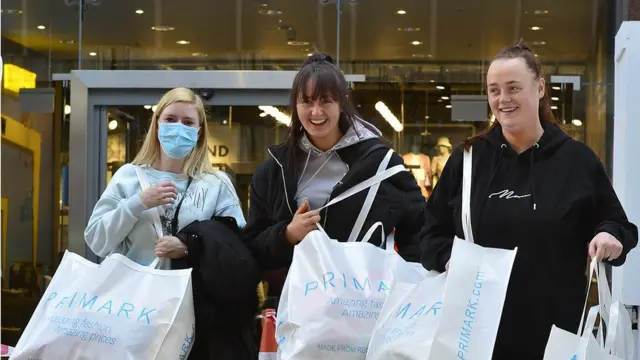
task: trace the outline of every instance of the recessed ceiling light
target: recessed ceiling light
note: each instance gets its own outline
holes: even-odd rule
[[[553,86],[552,89],[555,90],[561,90],[561,87],[559,86]]]
[[[544,41],[533,41],[532,44],[538,46],[546,45],[546,42]]]
[[[171,31],[175,30],[175,28],[170,26],[165,26],[160,25],[156,26],[152,26],[151,29],[155,31],[163,31],[163,32],[167,31]]]
[[[177,44],[184,45],[190,44],[190,41],[184,40],[180,40],[176,42]]]
[[[136,12],[134,13],[139,14],[144,14],[144,10],[140,9],[138,9],[134,11]]]
[[[431,79],[433,80],[428,81],[431,83],[435,83],[435,80]]]
[[[447,96],[441,96],[441,99],[445,100],[449,100],[449,97]]]
[[[551,100],[554,101],[559,101],[559,97],[551,97]]]
[[[577,119],[573,119],[572,122],[573,125],[578,126],[582,126],[583,124],[583,122],[581,120]]]
[[[422,30],[418,27],[406,27],[404,28],[397,28],[398,31],[411,32],[416,32]]]
[[[263,6],[262,8],[258,10],[258,13],[262,15],[271,15],[269,16],[277,15],[281,15],[282,13],[282,11],[273,9],[267,9]]]
[[[450,104],[446,105],[445,107],[449,109],[452,108],[452,105]]]
[[[96,52],[95,52],[90,52],[89,55],[93,57],[98,55],[97,54]]]
[[[557,110],[558,108],[558,107],[554,105],[554,106],[549,107],[553,110]]]
[[[295,41],[288,41],[287,44],[291,46],[305,46],[309,45],[309,42],[305,41],[299,41],[293,40]]]
[[[12,9],[2,9],[1,12],[2,14],[17,15],[22,14],[23,12],[22,10]]]
[[[439,85],[435,87],[439,90],[443,90],[446,88],[444,86],[440,85]]]
[[[313,56],[313,53],[307,53],[306,56],[311,57],[309,56]]]
[[[406,10],[400,9],[396,11],[396,14],[403,15],[405,15],[407,13]]]
[[[39,25],[36,27],[40,30],[43,30],[47,28],[43,25]]]
[[[424,44],[420,41],[413,41],[412,44],[416,46],[419,45]]]
[[[204,57],[208,56],[208,54],[199,52],[196,52],[192,53],[192,56],[197,57]]]
[[[537,15],[545,15],[549,13],[549,11],[545,9],[541,9],[543,10],[534,10],[534,14]]]
[[[426,56],[423,54],[412,54],[412,57],[417,58],[423,58]]]
[[[74,40],[60,40],[60,43],[63,44],[69,44],[67,45],[75,44],[76,41]]]
[[[532,29],[530,30],[537,31],[542,30],[542,27],[538,26],[533,26],[529,28]]]
[[[144,108],[148,110],[152,108],[152,105],[144,105]]]

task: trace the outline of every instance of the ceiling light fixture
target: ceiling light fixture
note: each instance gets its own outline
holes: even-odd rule
[[[190,41],[184,40],[180,40],[176,42],[177,44],[184,45],[190,44]]]
[[[441,96],[441,99],[444,100],[449,100],[449,97],[447,96]]]
[[[561,87],[559,86],[553,86],[552,89],[555,90],[561,90]]]
[[[39,25],[36,27],[40,30],[43,30],[47,28],[43,25]]]
[[[551,100],[554,101],[559,101],[559,97],[551,97]]]
[[[451,106],[453,105],[449,104],[445,106],[446,108],[450,109],[453,107]]]
[[[108,128],[111,130],[115,130],[118,126],[118,121],[114,119],[115,120],[111,120],[108,124]]]
[[[444,86],[440,85],[439,85],[435,87],[439,90],[443,90],[446,88]]]
[[[404,28],[397,28],[398,31],[411,32],[416,32],[422,30],[418,27],[406,27]]]
[[[294,40],[292,41],[288,41],[287,44],[291,46],[305,46],[309,45],[309,42],[305,41],[300,41]]]
[[[396,14],[401,15],[405,15],[407,13],[406,10],[402,9],[400,9],[396,11]]]
[[[546,42],[544,41],[533,41],[532,44],[537,46],[541,46],[546,45]]]
[[[558,108],[558,107],[554,105],[554,106],[549,107],[553,110],[557,110]]]
[[[152,26],[151,29],[155,31],[159,31],[163,32],[176,30],[174,29],[176,28],[169,26],[165,26],[159,25],[157,26]]]
[[[263,7],[257,12],[261,15],[271,15],[269,16],[277,15],[281,15],[283,11],[271,9],[267,9]]]
[[[529,28],[533,31],[537,31],[542,30],[542,27],[537,26],[533,26]]]
[[[311,53],[308,53],[305,55],[309,57],[312,56],[314,55]]]
[[[573,119],[572,122],[573,125],[578,126],[582,126],[583,124],[583,122],[581,120],[577,119]]]
[[[69,104],[65,104],[64,107],[64,113],[65,115],[69,115],[71,112],[71,106]]]
[[[134,13],[139,14],[144,14],[144,10],[140,9],[138,9],[134,11],[136,12]]]
[[[291,118],[285,114],[283,113],[278,109],[272,106],[266,106],[262,105],[257,107],[265,113],[273,117],[277,121],[287,126],[290,126],[291,122]]]
[[[415,46],[423,44],[421,41],[414,41],[411,43]]]
[[[396,132],[400,132],[403,130],[403,126],[397,118],[382,101],[378,101],[375,105],[376,109],[381,115],[390,125]]]
[[[152,108],[152,105],[144,105],[144,108],[148,110]]]
[[[72,45],[70,44],[75,44],[76,41],[74,40],[60,40],[60,43],[63,44]]]
[[[93,57],[97,56],[97,53],[95,52],[90,52],[89,55]]]
[[[545,9],[541,9],[543,10],[534,10],[534,14],[537,15],[545,15],[549,13],[549,11]]]
[[[204,57],[208,56],[208,54],[199,52],[196,52],[192,53],[192,56],[195,57]]]
[[[12,9],[2,9],[1,12],[2,14],[15,15],[19,15],[23,13],[23,11],[22,10]]]

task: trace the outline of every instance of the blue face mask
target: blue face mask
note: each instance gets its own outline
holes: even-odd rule
[[[162,148],[166,154],[173,159],[184,159],[196,145],[198,138],[198,128],[187,126],[181,123],[159,123],[158,134],[158,138]]]

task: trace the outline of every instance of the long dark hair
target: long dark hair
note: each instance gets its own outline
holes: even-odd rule
[[[338,125],[343,134],[352,126],[358,117],[357,111],[350,96],[349,86],[341,70],[336,66],[332,57],[327,54],[315,52],[306,60],[294,79],[290,96],[291,122],[287,142],[287,150],[289,154],[289,162],[287,166],[294,176],[298,175],[297,171],[300,153],[298,145],[304,133],[304,129],[297,113],[297,105],[300,101],[304,102],[313,101],[320,99],[338,101],[341,111]],[[307,93],[307,86],[311,80],[315,82],[311,93]]]
[[[534,52],[521,41],[514,45],[506,48],[505,48],[498,53],[493,60],[492,63],[497,60],[523,58],[529,70],[533,72],[536,79],[544,78],[541,61],[536,57]],[[545,90],[544,96],[540,99],[538,111],[539,119],[542,124],[549,123],[556,123],[556,119],[550,106],[550,100],[547,89]],[[468,150],[471,145],[478,140],[485,138],[487,134],[500,124],[497,119],[489,127],[479,134],[469,138],[464,141],[464,147]]]

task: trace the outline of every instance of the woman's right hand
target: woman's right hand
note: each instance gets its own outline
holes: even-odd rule
[[[293,219],[289,225],[288,223],[285,233],[285,237],[290,244],[294,245],[302,241],[307,234],[316,228],[316,224],[320,222],[320,215],[319,210],[309,211],[309,205],[307,199],[296,212]]]
[[[151,186],[145,190],[140,194],[140,198],[143,204],[149,209],[159,206],[163,205],[172,204],[177,197],[177,188],[173,183],[169,182],[162,182],[164,183],[156,184]]]

